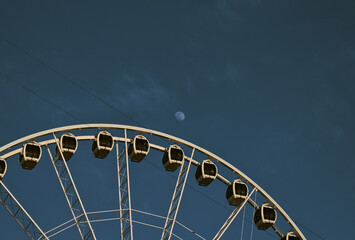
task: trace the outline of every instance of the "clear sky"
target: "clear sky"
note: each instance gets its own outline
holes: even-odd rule
[[[0,75],[1,146],[24,136],[46,129],[80,123],[77,119],[86,123],[110,123],[136,125],[168,133],[201,146],[223,158],[244,172],[268,192],[299,225],[307,239],[352,239],[354,229],[355,177],[354,146],[355,126],[355,30],[355,1],[262,1],[258,0],[210,1],[36,1],[0,0],[0,73],[9,76],[24,88]],[[9,160],[9,170],[4,181],[29,211],[47,230],[71,217],[48,157],[44,157],[34,171],[21,171],[16,158]],[[220,227],[232,209],[223,198],[225,185],[214,182],[212,188],[199,188],[191,177],[182,205],[187,203],[177,219],[209,236]],[[104,170],[114,166],[114,156],[105,161],[92,160],[89,144],[82,144],[80,160],[73,160],[73,172],[90,211],[114,208],[116,195],[110,192],[116,185],[115,177]],[[156,168],[146,162],[133,166],[133,183],[143,197],[133,200],[138,209],[166,214],[175,180],[177,173],[165,174],[158,155],[148,159]],[[0,212],[0,239],[23,239],[25,235],[1,205]],[[119,239],[113,235],[119,226],[116,222],[96,226],[100,239]],[[211,207],[218,212],[213,217],[193,218],[187,214],[193,210],[205,211]],[[125,115],[100,102],[77,85],[82,86]],[[15,44],[58,72],[55,73],[13,45]],[[234,233],[225,239],[240,239],[240,225],[235,224]],[[206,209],[187,204],[195,200],[210,204]],[[149,236],[142,227],[143,234],[137,234],[137,239],[154,239],[156,232]],[[63,109],[66,113],[30,93],[28,89]],[[259,235],[255,232],[254,239],[276,239],[269,234]],[[178,121],[174,116],[179,110],[185,114],[184,121]],[[246,222],[247,233],[243,237],[249,240],[250,224]],[[64,75],[79,85],[74,84],[59,74]],[[167,186],[158,185],[161,178]],[[56,215],[65,212],[64,217]]]

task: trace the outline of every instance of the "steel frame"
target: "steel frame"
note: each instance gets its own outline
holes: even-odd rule
[[[163,230],[161,240],[170,240],[176,219],[180,204],[183,193],[188,175],[190,169],[191,163],[189,160],[187,166],[184,167],[185,164],[184,164],[186,160],[184,160],[181,167],[180,168],[179,176],[178,176],[175,188],[169,209],[168,213]],[[195,149],[193,147],[192,153],[190,159],[192,159],[194,154]]]
[[[0,181],[0,201],[7,210],[16,221],[29,237],[29,238],[33,240],[42,239],[48,239],[46,235],[17,200],[1,180]]]
[[[181,144],[194,149],[223,165],[224,166],[229,169],[252,186],[252,187],[256,188],[259,193],[264,196],[267,201],[283,216],[295,233],[300,239],[305,240],[306,238],[294,222],[275,200],[262,188],[240,170],[228,162],[209,151],[205,149],[187,141],[165,133],[144,128],[126,125],[112,124],[81,124],[77,125],[73,125],[56,128],[35,133],[19,139],[7,144],[0,148],[0,154],[5,151],[27,141],[54,133],[71,131],[85,129],[113,129],[133,131],[153,135],[167,139],[179,144]],[[0,156],[5,159],[15,155],[21,152],[21,148],[18,148]],[[227,185],[231,183],[218,173],[217,179]],[[89,140],[93,138],[93,136],[83,136],[78,138],[78,140]],[[40,143],[41,146],[54,143],[53,140],[48,140]],[[163,147],[151,144],[151,147],[156,149],[162,151]],[[255,208],[257,206],[250,198],[248,202]],[[197,165],[199,164],[191,158],[192,164]],[[280,237],[284,236],[281,232],[277,231],[276,232]],[[121,141],[125,141],[123,138],[113,138]]]
[[[256,189],[257,188],[254,188],[247,198],[244,201],[240,206],[236,207],[227,219],[225,223],[222,226],[213,239],[213,240],[217,240],[221,238],[230,225],[234,220],[237,216],[248,200],[252,195]]]
[[[51,160],[59,181],[73,216],[82,240],[88,240],[92,239],[96,240],[96,237],[92,228],[88,217],[80,197],[69,169],[64,156],[58,140],[53,132],[53,136],[60,153],[63,160],[60,160],[58,156],[54,159],[48,146],[46,146]]]
[[[130,187],[130,183],[128,158],[127,137],[127,132],[125,128],[124,132],[126,141],[124,143],[124,148],[119,153],[118,142],[116,142],[117,165],[118,181],[119,200],[120,218],[121,236],[121,240],[133,240],[133,236],[132,215],[131,208]]]

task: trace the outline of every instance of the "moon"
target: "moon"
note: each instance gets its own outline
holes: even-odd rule
[[[183,121],[185,118],[185,114],[183,112],[179,111],[175,113],[175,118],[179,121]]]

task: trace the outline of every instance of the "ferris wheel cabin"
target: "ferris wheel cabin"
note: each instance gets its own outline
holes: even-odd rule
[[[164,167],[167,171],[174,171],[179,167],[182,165],[184,158],[184,154],[183,150],[177,145],[176,144],[172,145],[165,151],[162,159],[162,163]]]
[[[242,180],[238,179],[236,180],[234,180],[232,184],[228,186],[225,196],[230,205],[234,205],[237,206],[241,204],[247,198],[248,194],[248,188],[247,186]]]
[[[106,157],[110,152],[113,148],[114,143],[113,138],[111,134],[105,130],[98,133],[95,137],[95,139],[92,145],[92,151],[96,158],[100,158],[102,159]]]
[[[128,149],[128,154],[131,160],[135,162],[139,162],[143,160],[143,159],[148,153],[150,149],[150,145],[148,140],[142,135],[138,135],[134,137],[134,138],[131,142]]]
[[[206,159],[197,167],[195,174],[196,181],[197,181],[199,185],[204,186],[208,186],[217,176],[217,169],[216,165],[211,161],[212,160]]]
[[[267,203],[266,203],[261,206],[262,207],[257,208],[254,214],[254,223],[259,230],[266,230],[276,222],[277,215],[275,209],[272,207]]]
[[[292,232],[288,232],[283,238],[280,239],[283,240],[299,240],[301,239],[297,236],[296,235],[295,233],[291,231]]]
[[[59,145],[62,150],[62,155],[60,152],[57,145],[55,150],[56,152],[56,157],[61,160],[63,160],[62,157],[63,154],[65,160],[68,161],[68,159],[69,161],[76,151],[78,146],[78,142],[76,138],[73,134],[69,133],[64,133],[59,139]]]
[[[0,180],[3,178],[6,173],[7,169],[7,164],[5,160],[4,159],[0,159]]]
[[[41,149],[40,145],[35,142],[32,142],[24,144],[21,152],[19,156],[19,161],[23,169],[25,169],[32,170],[36,165],[39,161],[41,157],[42,153],[42,149]]]

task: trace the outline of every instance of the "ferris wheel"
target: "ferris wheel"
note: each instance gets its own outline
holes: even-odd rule
[[[108,124],[82,124],[56,128],[32,134],[12,142],[0,148],[0,202],[15,220],[23,231],[23,236],[34,240],[45,239],[63,239],[64,234],[71,229],[70,239],[130,239],[137,238],[169,240],[170,239],[230,239],[227,235],[235,226],[236,222],[240,222],[241,240],[243,236],[246,208],[251,209],[250,226],[252,236],[254,231],[266,232],[275,239],[290,240],[306,239],[294,222],[272,197],[250,178],[233,165],[207,150],[180,138],[160,132],[135,126]],[[50,221],[37,219],[39,214],[33,214],[30,204],[21,204],[10,187],[13,183],[6,178],[15,168],[15,164],[21,166],[17,169],[36,170],[47,159],[50,164],[45,168],[52,166],[50,170],[42,168],[37,173],[44,171],[58,182],[56,191],[64,194],[63,202],[67,209],[57,210],[56,214],[65,211],[72,217],[49,228]],[[87,207],[83,192],[79,193],[78,180],[81,176],[74,173],[89,169],[94,163],[87,160],[89,154],[99,161],[94,164],[106,164],[115,179],[112,185],[115,189],[115,202],[116,208],[99,210]],[[186,186],[195,184],[200,187],[213,188],[212,194],[223,200],[220,204],[229,206],[231,210],[224,219],[216,215],[208,216],[216,207],[205,207],[201,200],[190,200],[184,217],[205,225],[208,221],[210,227],[202,226],[198,231],[180,221],[179,215],[183,210],[184,201],[189,198],[186,194]],[[174,177],[172,183],[163,179],[154,184],[161,187],[156,191],[151,191],[149,182],[154,176],[147,176],[148,166],[144,164],[151,155],[151,165],[169,173]],[[158,214],[134,207],[134,202],[147,202],[148,195],[165,214]],[[117,233],[116,237],[108,236],[96,230],[96,224],[108,221],[114,222]],[[154,237],[145,234],[137,235],[138,224],[155,230]],[[27,189],[33,186],[29,180],[21,179],[22,186]],[[160,219],[148,223],[134,216],[144,215],[143,219],[154,218]],[[134,195],[135,185],[142,185],[140,192]],[[106,201],[107,195],[102,195],[94,201]],[[37,197],[45,202],[49,196],[42,192],[43,196]],[[89,190],[91,182],[79,183]],[[80,162],[80,166],[73,170],[68,169]],[[110,217],[100,217],[99,214],[114,214]],[[96,184],[94,190],[99,192],[101,187]],[[86,174],[92,179],[95,171]],[[164,189],[165,184],[170,184],[169,189]],[[167,199],[168,203],[163,206],[162,201]],[[35,171],[27,171],[26,176],[33,173]],[[192,212],[199,209],[203,214]],[[7,231],[2,228],[0,235]],[[59,199],[50,203],[55,205]],[[82,153],[84,159],[78,159]],[[24,176],[13,176],[17,179]],[[116,161],[106,161],[108,158]],[[191,177],[196,180],[191,183]],[[139,175],[133,171],[140,171]],[[93,181],[98,181],[96,176]],[[51,185],[48,189],[55,188]],[[42,183],[48,180],[42,179]],[[202,232],[207,229],[208,233]]]

